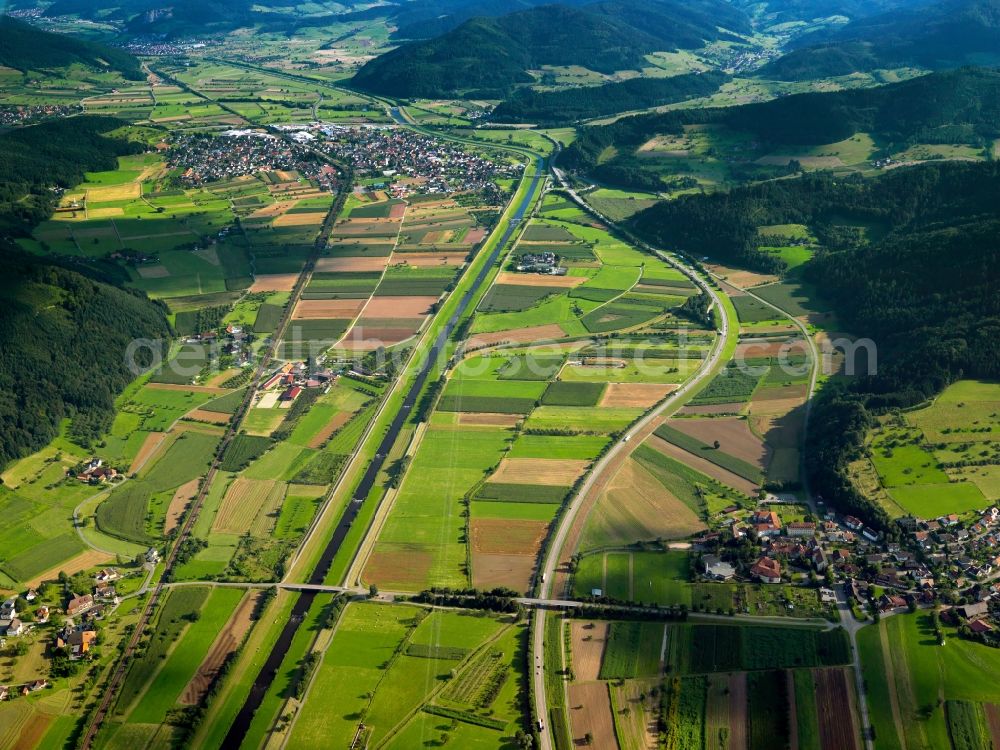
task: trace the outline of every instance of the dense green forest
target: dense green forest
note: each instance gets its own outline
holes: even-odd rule
[[[886,151],[919,142],[986,144],[1000,134],[1000,71],[981,68],[965,68],[933,74],[882,87],[822,93],[805,93],[738,107],[681,110],[623,118],[609,125],[583,128],[577,140],[561,155],[561,164],[576,171],[591,172],[605,181],[648,189],[654,187],[660,176],[646,173],[643,163],[633,157],[635,149],[655,134],[680,134],[687,124],[720,124],[745,132],[770,145],[816,145],[836,142],[865,131]],[[600,159],[610,145],[620,154],[610,162],[600,164]]]
[[[637,78],[595,87],[577,88],[559,91],[538,92],[527,88],[519,90],[494,110],[493,119],[499,122],[528,122],[546,125],[566,123],[608,114],[652,107],[710,95],[730,78],[725,73],[711,72],[686,74],[665,78]]]
[[[811,417],[807,464],[814,490],[875,525],[886,526],[885,511],[854,490],[845,475],[846,464],[862,451],[864,433],[877,413],[922,402],[959,377],[1000,378],[1000,296],[995,288],[1000,269],[1000,163],[952,164],[921,166],[891,171],[876,179],[815,176],[766,183],[708,196],[692,196],[659,204],[633,218],[632,229],[656,244],[768,270],[780,270],[780,261],[758,250],[758,226],[798,222],[810,226],[824,248],[802,268],[803,279],[819,288],[845,330],[873,340],[877,347],[877,371],[849,379],[833,379],[822,390]]]
[[[68,67],[73,64],[80,64],[100,70],[116,70],[129,80],[144,80],[137,58],[126,51],[60,34],[45,32],[8,16],[0,16],[0,65],[22,71]]]
[[[894,10],[855,21],[838,30],[803,36],[792,43],[797,48],[760,70],[762,76],[794,81],[850,74],[854,72],[913,65],[934,69],[941,69],[985,61],[1000,62],[1000,0],[947,0],[923,6]]]
[[[140,293],[122,290],[58,265],[56,261],[28,256],[6,239],[0,245],[4,269],[0,290],[0,465],[45,445],[55,436],[61,419],[72,416],[71,435],[85,445],[110,425],[115,397],[135,375],[126,367],[125,348],[135,338],[162,339],[169,331],[162,305],[153,303]],[[51,214],[56,198],[53,186],[69,187],[82,181],[86,171],[115,169],[117,155],[134,152],[141,146],[102,134],[121,127],[120,120],[104,117],[74,117],[0,133],[0,229],[9,236],[23,233]],[[139,364],[148,364],[149,351],[139,352]]]
[[[85,172],[116,169],[118,156],[141,151],[143,146],[123,139],[108,137],[106,133],[122,127],[125,123],[115,118],[100,116],[83,116],[66,119],[55,120],[28,127],[0,133],[0,230],[10,234],[22,233],[50,215],[59,197],[51,188],[68,188],[83,181]]]
[[[352,79],[355,87],[389,96],[434,97],[462,94],[491,98],[505,98],[514,86],[534,81],[528,71],[547,65],[559,66],[578,65],[604,73],[643,68],[648,64],[644,55],[655,51],[697,48],[709,40],[734,39],[733,35],[717,27],[727,21],[747,33],[750,29],[744,15],[722,1],[708,0],[682,4],[673,0],[609,0],[577,8],[560,5],[548,5],[493,18],[473,18],[437,38],[406,44],[366,63]]]
[[[137,338],[162,339],[170,334],[162,305],[152,303],[141,293],[126,291],[9,249],[4,255],[4,271],[0,284],[0,466],[44,446],[56,436],[61,419],[72,417],[70,435],[84,446],[109,428],[114,414],[114,399],[135,376],[126,363],[125,352],[130,342]],[[147,349],[137,352],[138,363],[148,367],[151,355]]]

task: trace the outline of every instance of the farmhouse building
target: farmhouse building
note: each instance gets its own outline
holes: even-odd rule
[[[762,582],[767,583],[781,583],[781,567],[779,561],[766,557],[761,557],[751,568],[751,574]]]
[[[86,628],[70,630],[57,635],[56,644],[57,648],[65,648],[69,650],[70,658],[75,660],[85,657],[96,642],[97,636],[97,631]]]
[[[74,596],[67,605],[66,610],[66,614],[71,617],[86,611],[94,606],[94,600],[93,596],[89,594],[78,596]]]

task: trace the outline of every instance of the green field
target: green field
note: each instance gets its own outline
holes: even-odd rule
[[[984,675],[995,674],[1000,670],[1000,651],[981,644],[960,639],[952,628],[944,628],[946,644],[939,647],[932,631],[931,613],[921,612],[884,619],[880,624],[864,628],[857,636],[865,680],[868,687],[871,716],[880,748],[902,748],[899,737],[903,735],[907,747],[951,747],[947,707],[953,700],[976,704],[1000,702],[1000,690],[994,680],[984,679]],[[902,724],[897,727],[893,717],[890,689],[893,684]]]
[[[994,437],[1000,428],[1000,384],[976,381],[958,381],[947,388],[930,405],[904,413],[898,417],[887,417],[869,434],[868,459],[889,499],[886,508],[893,516],[909,513],[924,518],[933,518],[945,514],[982,510],[1000,497],[1000,442]]]
[[[660,671],[660,655],[666,627],[663,623],[651,622],[613,622],[610,626],[610,631],[600,669],[600,679],[620,679],[657,676]]]

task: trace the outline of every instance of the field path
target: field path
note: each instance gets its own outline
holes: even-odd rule
[[[907,750],[901,714],[898,699],[894,669],[892,663],[886,627],[879,625],[879,631],[884,669],[886,675],[891,709],[896,733],[902,750]]]

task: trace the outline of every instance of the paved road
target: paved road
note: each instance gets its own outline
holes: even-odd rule
[[[659,406],[648,414],[613,446],[596,465],[562,514],[555,534],[552,538],[542,566],[538,601],[553,601],[549,596],[563,546],[581,507],[596,484],[610,468],[615,467],[619,459],[625,456],[655,430],[658,419],[663,412],[682,403],[713,371],[714,366],[719,363],[730,335],[730,325],[718,293],[688,267],[679,264],[665,254],[657,252],[659,257],[679,269],[710,296],[714,305],[720,309],[722,322],[721,335],[696,376],[676,390]],[[539,608],[534,616],[532,636],[532,656],[535,714],[544,722],[540,730],[540,750],[552,750],[553,742],[549,728],[547,699],[545,693],[543,662],[544,656],[544,634],[546,613],[544,608]],[[552,171],[556,180],[580,207],[613,227],[614,223],[590,207],[568,184],[562,172],[553,166]]]

